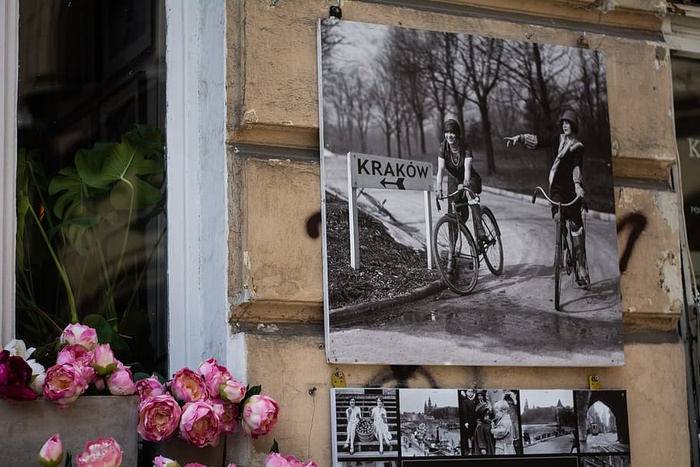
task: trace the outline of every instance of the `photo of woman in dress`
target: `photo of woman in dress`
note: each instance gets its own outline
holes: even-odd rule
[[[379,444],[379,453],[383,455],[384,449],[385,442],[389,450],[391,449],[391,439],[392,437],[389,430],[386,410],[383,405],[383,401],[381,398],[377,398],[377,406],[371,409],[371,415],[375,429],[375,436]]]

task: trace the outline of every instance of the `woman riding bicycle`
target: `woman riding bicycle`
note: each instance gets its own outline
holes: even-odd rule
[[[585,192],[583,186],[582,171],[584,147],[581,141],[577,139],[578,129],[578,120],[575,113],[571,110],[566,110],[560,118],[561,134],[549,139],[533,134],[522,134],[504,138],[508,147],[519,142],[529,149],[552,147],[557,148],[557,153],[549,173],[549,197],[557,202],[566,203],[572,201],[577,195],[581,198],[570,207],[562,207],[562,216],[567,222],[571,235],[573,251],[576,258],[577,267],[575,271],[577,284],[584,287],[588,286],[590,282],[586,258],[585,237],[581,212]],[[552,206],[552,214],[556,214],[557,208]]]
[[[460,124],[455,119],[448,119],[444,125],[444,138],[438,148],[438,161],[436,180],[436,186],[442,198],[442,182],[445,168],[448,174],[448,190],[449,194],[460,189],[460,193],[456,199],[457,204],[465,203],[458,214],[465,223],[469,216],[469,205],[475,221],[477,239],[484,242],[486,238],[482,222],[481,207],[476,196],[481,193],[482,187],[481,178],[472,165],[473,157],[471,146],[462,138]],[[465,186],[468,190],[462,190]]]

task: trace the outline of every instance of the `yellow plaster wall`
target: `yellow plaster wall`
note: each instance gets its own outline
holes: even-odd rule
[[[344,370],[349,386],[390,385],[454,387],[585,388],[589,372],[600,374],[604,388],[620,388],[628,390],[633,466],[681,466],[690,464],[683,345],[673,336],[683,297],[680,266],[678,197],[673,191],[634,188],[623,183],[615,189],[621,259],[626,250],[633,224],[643,218],[645,226],[630,253],[620,280],[626,329],[625,366],[620,368],[536,368],[418,367],[410,369],[411,378],[398,380],[388,366],[337,366],[326,363],[323,347],[323,305],[322,243],[317,234],[320,203],[320,177],[318,161],[312,156],[318,148],[318,107],[316,39],[316,20],[327,17],[328,0],[229,0],[228,5],[228,127],[230,182],[230,261],[231,331],[245,336],[249,381],[259,382],[283,406],[280,424],[274,435],[284,452],[318,460],[319,466],[330,466],[330,419],[328,390],[332,371]],[[669,53],[659,34],[665,4],[640,0],[620,0],[610,12],[599,11],[603,2],[535,0],[526,4],[509,0],[471,2],[456,0],[449,3],[480,13],[476,17],[343,0],[343,19],[536,41],[572,46],[585,30],[591,45],[605,51],[615,176],[649,180],[660,186],[667,185],[675,158]],[[243,146],[276,148],[272,157],[246,156]],[[255,443],[258,458],[269,448],[271,438]],[[611,34],[609,28],[624,25],[625,35]],[[305,157],[291,155],[297,149],[307,150]],[[307,394],[315,386],[315,396]]]
[[[259,462],[275,437],[283,451],[303,459],[314,458],[319,466],[331,466],[330,397],[330,374],[334,371],[344,371],[348,387],[398,387],[438,387],[449,388],[472,387],[535,389],[586,388],[588,374],[599,374],[603,388],[622,388],[627,390],[630,431],[631,458],[633,467],[689,466],[688,420],[686,407],[685,374],[682,345],[675,343],[628,343],[625,347],[625,366],[618,368],[556,368],[444,367],[414,367],[415,371],[399,377],[387,366],[326,365],[322,335],[310,329],[282,329],[275,335],[263,334],[247,336],[249,375],[251,381],[262,381],[265,392],[282,403],[280,421],[273,435],[262,438],[255,443]]]

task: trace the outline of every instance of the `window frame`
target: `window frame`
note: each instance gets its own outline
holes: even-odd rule
[[[168,272],[168,363],[171,373],[180,367],[196,365],[209,356],[225,361],[228,336],[228,232],[226,132],[226,0],[195,2],[187,0],[164,0],[165,4],[166,96],[166,137],[168,182]],[[17,109],[19,0],[0,1],[0,18],[2,45],[0,49],[0,111],[3,117],[0,133],[2,152],[0,206],[5,213],[15,213],[16,197]],[[15,336],[15,279],[16,215],[4,215],[0,221],[0,244],[2,248],[0,272],[0,338],[5,343]]]

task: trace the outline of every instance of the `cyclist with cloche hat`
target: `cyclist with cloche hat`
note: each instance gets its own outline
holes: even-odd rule
[[[577,267],[575,271],[577,284],[583,287],[589,287],[590,281],[586,257],[585,236],[581,212],[585,194],[582,177],[582,171],[584,148],[583,143],[577,138],[579,127],[579,121],[574,111],[569,109],[564,112],[560,118],[561,134],[549,139],[533,134],[521,134],[504,138],[508,147],[520,143],[529,149],[552,147],[556,148],[557,154],[549,172],[549,197],[557,202],[566,203],[572,201],[578,194],[581,198],[573,205],[566,207],[562,207],[562,215],[566,221],[571,233],[573,252],[576,257]],[[557,211],[553,206],[553,214]]]

